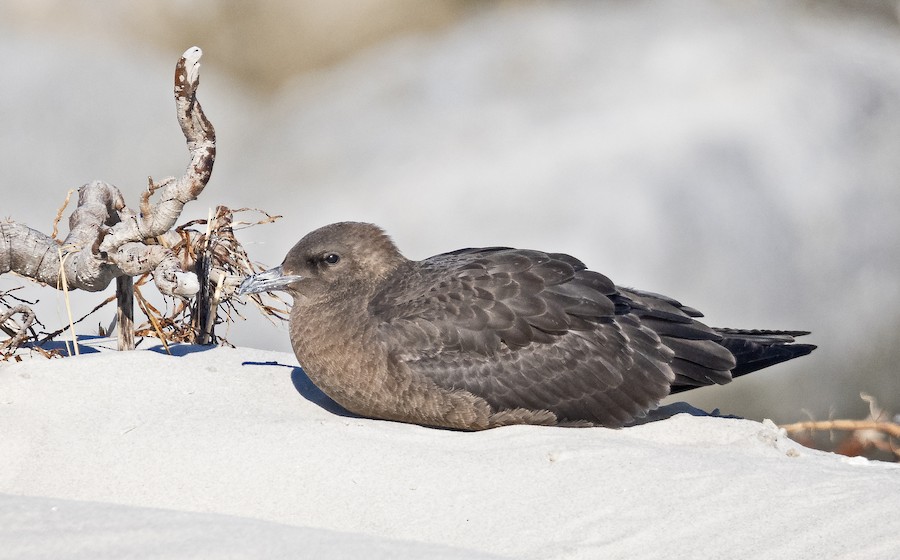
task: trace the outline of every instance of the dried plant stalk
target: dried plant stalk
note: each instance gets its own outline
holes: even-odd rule
[[[191,306],[179,302],[173,305],[170,312],[164,314],[153,306],[141,307],[149,322],[137,328],[138,335],[154,336],[160,330],[168,343],[181,342],[201,344],[219,343],[229,344],[227,340],[216,335],[214,326],[243,318],[237,306],[243,304],[230,298],[242,278],[265,268],[250,261],[244,248],[234,235],[234,226],[246,227],[273,222],[280,217],[252,209],[233,210],[219,205],[207,220],[194,220],[180,226],[160,238],[160,242],[169,246],[185,267],[196,270],[198,277],[203,279],[200,291]],[[276,297],[273,304],[263,303],[263,298],[255,298],[254,302],[262,313],[272,320],[287,318],[287,303]],[[253,210],[265,216],[257,221],[234,221],[234,212],[247,212]],[[191,226],[205,226],[201,231],[193,230]]]

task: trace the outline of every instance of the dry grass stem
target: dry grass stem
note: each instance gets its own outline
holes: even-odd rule
[[[144,298],[136,284],[134,287],[134,296],[139,306],[147,317],[152,326],[157,338],[161,341],[167,353],[171,355],[166,335],[161,327],[157,317],[161,315],[157,309]]]
[[[207,297],[206,309],[202,311],[197,299],[190,303],[186,300],[164,296],[165,301],[172,303],[163,310],[150,303],[145,295],[135,289],[135,298],[146,321],[135,328],[135,336],[159,338],[167,346],[174,343],[214,343],[230,345],[226,338],[214,334],[215,325],[228,325],[243,317],[240,310],[243,303],[232,298],[235,288],[245,276],[264,270],[264,266],[251,262],[243,246],[234,236],[234,224],[249,227],[272,222],[280,218],[256,209],[241,209],[240,212],[255,212],[264,216],[258,220],[234,221],[234,211],[221,205],[209,212],[208,218],[192,220],[175,228],[172,233],[158,238],[159,243],[170,248],[186,270],[194,270],[199,277],[204,277],[200,267],[208,267],[207,284],[196,297]],[[256,308],[271,322],[287,320],[289,307],[284,299],[256,293],[251,300]],[[149,275],[145,275],[136,280],[136,287],[144,285]]]
[[[75,191],[75,189],[70,189],[67,194],[65,199],[62,205],[59,209],[55,218],[53,222],[53,227],[51,235],[51,238],[57,239],[58,231],[58,225],[62,217],[63,213],[67,207],[70,201],[72,195]]]
[[[76,356],[80,354],[76,333],[74,327],[73,315],[71,308],[71,303],[69,295],[68,283],[65,271],[65,261],[69,254],[68,252],[63,256],[61,248],[57,248],[59,255],[59,265],[60,269],[59,276],[66,306],[67,313],[74,352]]]

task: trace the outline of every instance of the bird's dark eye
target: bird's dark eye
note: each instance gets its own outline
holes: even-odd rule
[[[333,253],[329,253],[323,256],[323,261],[329,265],[333,265],[339,262],[340,258],[339,254]]]

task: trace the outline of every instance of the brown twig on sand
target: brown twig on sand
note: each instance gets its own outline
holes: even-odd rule
[[[892,422],[881,422],[862,420],[829,420],[825,421],[807,421],[779,426],[789,433],[808,431],[844,431],[873,430],[881,432],[896,438],[900,438],[900,425]]]
[[[863,420],[853,420],[845,419],[818,421],[811,420],[780,426],[789,434],[806,434],[809,441],[802,441],[806,445],[816,445],[812,434],[818,432],[831,432],[840,431],[849,433],[847,437],[836,443],[832,442],[827,448],[835,452],[851,456],[864,454],[868,450],[874,449],[894,455],[896,460],[900,460],[900,445],[894,441],[900,439],[900,424],[886,420],[891,415],[879,406],[874,396],[864,393],[860,393],[860,397],[869,404],[869,416]],[[793,439],[800,439],[795,435]]]

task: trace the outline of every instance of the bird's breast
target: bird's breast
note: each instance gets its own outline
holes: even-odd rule
[[[292,311],[290,325],[292,347],[301,366],[309,378],[330,397],[346,408],[355,412],[378,392],[388,374],[388,363],[386,354],[377,342],[374,327],[347,310],[341,313],[330,313],[311,307],[295,307]]]
[[[386,345],[379,339],[377,324],[350,312],[337,314],[325,311],[295,306],[291,316],[291,340],[294,351],[300,364],[311,381],[327,395],[346,409],[362,416],[461,429],[482,429],[488,427],[488,418],[491,412],[488,402],[464,391],[454,391],[438,387],[431,380],[413,372],[387,350]]]

